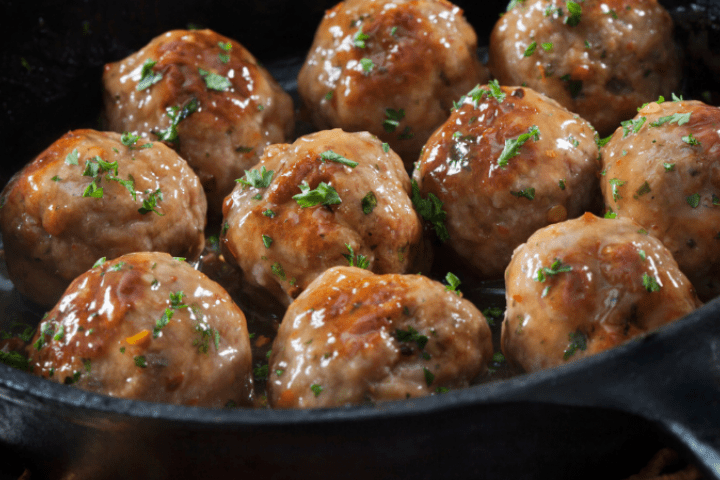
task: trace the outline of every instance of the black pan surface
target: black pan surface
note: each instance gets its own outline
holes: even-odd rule
[[[112,398],[49,382],[0,364],[0,451],[9,461],[0,467],[0,479],[17,478],[27,466],[36,478],[240,478],[250,474],[271,478],[579,478],[623,478],[638,471],[659,448],[669,444],[702,469],[706,478],[720,478],[720,300],[716,300],[683,319],[614,350],[563,367],[421,399],[368,406],[304,411],[214,410]],[[287,91],[294,92],[296,75],[324,9],[334,5],[334,0],[171,1],[167,0],[124,2],[43,0],[37,3],[9,1],[0,6],[2,16],[0,70],[0,138],[6,151],[0,166],[0,184],[69,128],[97,127],[101,103],[100,78],[103,64],[126,56],[166,29],[205,26],[239,40],[267,66]],[[709,51],[720,52],[720,0],[698,2],[664,1],[676,19],[679,42],[688,45],[705,31]],[[720,81],[711,71],[712,59],[701,59],[689,50],[686,56],[686,94],[717,104]],[[483,44],[506,1],[459,2]],[[21,317],[37,317],[37,308],[24,302],[3,273],[0,277],[0,325]],[[491,303],[502,301],[501,291],[481,286],[473,294]]]

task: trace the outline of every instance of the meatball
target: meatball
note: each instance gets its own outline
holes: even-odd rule
[[[516,250],[506,272],[506,309],[501,338],[502,350],[508,361],[530,372],[559,365],[601,352],[683,316],[700,305],[692,285],[680,270],[669,251],[655,238],[639,231],[641,226],[627,219],[601,219],[587,212],[582,217],[541,228]]]
[[[567,108],[588,120],[603,136],[612,132],[621,121],[632,117],[640,105],[678,89],[681,75],[681,66],[678,50],[673,41],[673,24],[669,13],[655,0],[588,0],[581,2],[566,2],[562,0],[526,0],[511,2],[514,7],[500,18],[492,32],[490,40],[490,69],[502,84],[524,84],[555,99]]]
[[[717,133],[720,122],[720,109],[695,101],[675,101],[647,104],[633,119],[617,130],[602,151],[604,174],[601,185],[606,205],[619,217],[631,218],[666,245],[682,270],[694,284],[701,298],[707,300],[720,294],[720,138]]]
[[[281,408],[298,407],[302,408],[325,407],[418,397],[456,387],[465,387],[474,379],[485,372],[493,353],[490,329],[484,317],[470,302],[447,290],[444,286],[421,275],[375,275],[365,270],[351,267],[334,267],[316,279],[287,310],[274,343],[269,363],[268,395],[271,406]]]
[[[452,102],[478,83],[487,81],[488,76],[476,53],[477,35],[463,17],[461,9],[444,0],[346,0],[327,11],[317,30],[313,44],[298,77],[298,90],[316,126],[321,129],[339,127],[347,131],[369,131],[388,143],[404,160],[409,171],[427,138],[447,118]]]
[[[527,88],[501,87],[494,81],[487,86],[473,89],[459,104],[450,117],[430,138],[413,174],[422,195],[432,194],[442,202],[447,216],[446,225],[449,238],[445,243],[447,249],[462,260],[479,278],[501,278],[514,249],[539,228],[580,215],[596,203],[600,195],[596,174],[599,170],[598,151],[592,127],[585,121],[564,109],[556,102]]]
[[[252,364],[250,343],[245,316],[222,287],[182,260],[163,253],[148,252],[130,254],[98,264],[72,282],[60,301],[42,321],[28,350],[30,363],[34,373],[59,383],[71,384],[83,389],[112,396],[142,400],[221,408],[228,403],[250,405],[252,398]]]
[[[267,148],[256,169],[249,171],[227,199],[224,208],[225,222],[222,229],[221,244],[226,258],[241,268],[247,281],[265,288],[287,305],[321,273],[332,266],[341,265],[363,266],[377,273],[398,273],[415,272],[430,265],[431,253],[425,244],[422,224],[409,198],[410,180],[399,157],[369,133],[348,133],[336,129],[303,136],[291,145],[274,145]]]
[[[220,220],[223,198],[231,192],[235,180],[256,163],[266,145],[282,142],[289,138],[294,128],[294,113],[292,99],[244,47],[235,41],[209,30],[175,30],[157,37],[141,50],[118,62],[106,64],[103,76],[105,111],[110,130],[136,132],[147,138],[162,140],[173,146],[198,174],[207,195],[210,218]]]
[[[161,251],[193,260],[199,256],[204,246],[204,231],[206,220],[206,199],[197,176],[182,158],[162,143],[139,141],[129,135],[89,130],[75,130],[64,135],[29,164],[10,181],[1,195],[0,224],[9,276],[19,291],[42,306],[53,306],[73,279],[88,269],[100,257],[114,258],[134,251]]]

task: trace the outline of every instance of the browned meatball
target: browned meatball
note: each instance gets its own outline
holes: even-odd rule
[[[587,122],[567,111],[556,102],[527,88],[498,86],[492,83],[488,86],[476,88],[465,97],[443,126],[435,132],[426,145],[413,175],[423,196],[431,193],[442,202],[447,215],[446,225],[449,236],[445,245],[471,267],[478,276],[488,278],[501,278],[515,248],[540,227],[580,215],[591,207],[600,196],[596,175],[599,170],[598,152],[592,128]]]
[[[587,0],[580,2],[567,2],[563,0],[524,0],[510,3],[516,5],[497,22],[490,39],[490,69],[502,84],[524,84],[557,100],[565,107],[587,119],[604,136],[613,131],[621,121],[632,117],[642,103],[656,99],[662,94],[668,95],[678,88],[681,74],[678,50],[673,42],[671,15],[655,0]]]
[[[18,290],[34,301],[46,307],[52,306],[72,280],[90,267],[100,257],[114,258],[134,251],[161,251],[191,259],[198,257],[204,246],[204,231],[206,219],[206,199],[197,176],[177,153],[159,142],[150,143],[122,137],[118,133],[77,130],[66,134],[44,151],[9,182],[2,194],[3,207],[0,211],[0,225],[9,275]]]
[[[230,402],[249,405],[252,399],[252,367],[250,343],[245,316],[222,287],[183,261],[163,253],[131,253],[100,264],[74,280],[60,301],[42,321],[28,350],[30,362],[35,373],[60,383],[71,384],[83,389],[117,397],[220,408]]]
[[[601,352],[683,316],[700,305],[691,284],[679,269],[671,254],[656,238],[639,232],[642,227],[626,219],[602,219],[587,213],[580,218],[552,225],[539,230],[516,250],[506,273],[506,296],[507,308],[502,328],[502,350],[509,361],[530,372],[559,365]]]
[[[720,170],[720,109],[695,101],[676,101],[660,103],[653,102],[644,107],[635,118],[617,130],[602,151],[604,174],[601,183],[606,205],[620,217],[631,218],[664,243],[673,255],[681,269],[693,283],[702,299],[707,300],[720,294]]]
[[[347,131],[369,131],[388,143],[403,159],[409,171],[429,135],[446,119],[453,102],[477,83],[485,82],[488,77],[476,54],[476,33],[463,17],[461,9],[444,0],[346,0],[327,11],[317,30],[314,42],[298,78],[299,92],[317,127],[322,129],[339,127]]]
[[[431,260],[431,252],[426,248],[421,222],[409,199],[410,181],[399,157],[369,133],[347,133],[338,129],[318,132],[301,138],[291,145],[274,145],[267,148],[257,168],[249,172],[225,201],[225,220],[221,242],[225,257],[242,268],[246,281],[266,288],[282,302],[287,305],[323,271],[335,265],[365,265],[376,273],[398,273],[415,272],[428,266]]]
[[[421,275],[375,275],[365,270],[349,267],[334,267],[316,279],[288,309],[273,345],[269,366],[268,393],[270,406],[282,408],[298,407],[302,408],[325,407],[418,397],[456,387],[465,387],[474,379],[485,372],[493,353],[490,330],[484,317],[470,302],[447,290],[444,286]]]
[[[147,138],[164,140],[173,146],[198,174],[207,195],[211,218],[220,217],[224,198],[233,188],[233,181],[256,163],[266,145],[285,141],[294,130],[294,115],[292,99],[244,47],[235,41],[209,30],[175,30],[156,37],[146,46],[124,60],[106,65],[103,77],[105,109],[110,129],[120,132],[133,131]]]

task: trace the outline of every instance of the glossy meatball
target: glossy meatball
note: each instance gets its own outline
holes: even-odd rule
[[[242,45],[210,30],[175,30],[157,37],[142,49],[123,60],[106,65],[103,75],[105,110],[110,130],[133,131],[148,139],[168,141],[198,174],[207,195],[210,217],[220,219],[223,199],[233,188],[233,181],[256,163],[266,145],[285,141],[291,135],[294,128],[293,102],[270,75]]]
[[[633,120],[617,130],[602,151],[604,173],[601,184],[606,206],[620,217],[630,217],[666,245],[683,271],[694,284],[701,298],[707,300],[720,294],[720,136],[720,109],[695,101],[678,101],[659,103],[653,102],[644,107]]]
[[[282,322],[273,346],[269,364],[268,395],[271,406],[281,408],[297,407],[302,408],[325,407],[418,397],[449,388],[464,387],[472,380],[487,371],[487,365],[493,354],[490,329],[484,317],[470,302],[447,290],[444,286],[421,275],[375,275],[365,270],[349,267],[335,267],[325,272],[290,306]]]
[[[259,164],[243,178],[225,202],[225,219],[221,243],[226,258],[241,268],[247,281],[265,288],[287,305],[323,271],[335,265],[364,265],[376,273],[398,273],[415,272],[428,267],[432,253],[426,248],[421,221],[410,202],[410,180],[399,157],[391,150],[386,151],[379,140],[368,133],[347,133],[338,129],[319,132],[300,138],[293,144],[274,145],[267,148]]]
[[[490,85],[472,90],[462,101],[443,126],[435,132],[426,145],[413,175],[423,196],[431,194],[440,199],[447,214],[446,223],[448,237],[445,246],[471,268],[478,277],[501,278],[514,249],[539,228],[580,215],[596,203],[599,193],[596,175],[599,170],[598,150],[594,140],[594,131],[588,123],[564,109],[556,102],[527,88]]]
[[[206,220],[206,199],[197,176],[182,158],[162,143],[122,138],[120,134],[90,130],[75,130],[66,134],[44,151],[9,182],[1,195],[0,225],[9,275],[18,290],[34,301],[46,307],[54,305],[71,281],[89,268],[101,257],[114,258],[134,251],[161,251],[191,259],[198,257],[204,246],[204,231]]]
[[[527,371],[534,371],[559,365],[601,352],[683,316],[700,306],[693,287],[677,266],[669,251],[656,238],[638,231],[642,228],[632,221],[623,219],[603,219],[586,212],[582,217],[549,226],[538,231],[516,250],[506,273],[506,294],[507,308],[502,327],[502,350],[508,360]]]
[[[129,254],[94,267],[73,281],[60,301],[43,319],[28,350],[34,373],[60,383],[71,384],[83,389],[116,397],[210,407],[223,407],[229,402],[248,405],[252,398],[252,374],[251,351],[245,316],[222,287],[182,260],[163,253]]]
[[[486,81],[488,77],[476,54],[476,33],[463,17],[461,9],[444,0],[346,0],[327,11],[317,30],[314,42],[298,77],[298,89],[315,125],[322,129],[339,127],[347,131],[369,131],[388,143],[402,157],[409,170],[429,136],[447,117],[453,101],[478,83]]]
[[[673,42],[673,28],[671,16],[656,0],[588,0],[581,2],[566,2],[562,0],[527,0],[510,3],[516,5],[497,22],[490,39],[490,69],[502,84],[524,84],[557,100],[565,107],[587,119],[604,136],[612,132],[622,120],[630,119],[642,104],[677,90],[679,86],[681,67],[678,51]],[[569,3],[574,3],[577,8],[570,10]]]

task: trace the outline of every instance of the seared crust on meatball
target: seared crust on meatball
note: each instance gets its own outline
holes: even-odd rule
[[[183,261],[163,253],[131,253],[94,267],[73,282],[60,301],[42,321],[28,350],[31,366],[36,374],[60,383],[72,384],[83,389],[116,397],[219,408],[230,402],[250,406],[252,398],[252,357],[245,316],[222,287]]]
[[[524,84],[555,99],[562,105],[586,119],[604,136],[612,132],[622,121],[632,117],[641,104],[678,90],[681,73],[679,54],[673,40],[671,15],[655,0],[588,0],[576,3],[581,15],[573,15],[564,0],[527,0],[518,3],[497,22],[490,39],[490,70],[502,84]]]
[[[409,171],[427,138],[447,117],[453,101],[478,83],[487,82],[487,72],[478,59],[476,33],[463,17],[461,9],[444,0],[346,0],[327,11],[316,32],[314,42],[298,77],[298,90],[317,128],[324,129],[339,127],[346,131],[369,131],[388,143],[404,160]]]
[[[209,30],[175,30],[154,38],[147,46],[123,60],[106,65],[103,77],[105,110],[110,129],[120,132],[131,131],[153,140],[167,140],[198,174],[207,195],[210,216],[220,218],[224,198],[233,188],[235,179],[256,163],[266,145],[287,141],[294,128],[294,115],[292,99],[246,49],[238,42]],[[176,139],[168,134],[172,123],[176,124]],[[148,61],[156,63],[146,67]]]
[[[316,279],[288,309],[273,345],[269,365],[268,394],[270,405],[277,408],[317,408],[423,396],[448,388],[465,387],[474,379],[487,371],[487,365],[493,354],[490,330],[484,317],[471,303],[438,283],[420,275],[375,275],[365,270],[349,267],[334,267]]]
[[[197,176],[173,150],[158,142],[133,141],[116,133],[90,130],[76,130],[66,134],[38,156],[11,180],[2,193],[3,207],[0,211],[0,224],[10,278],[21,293],[43,306],[52,307],[72,280],[92,266],[99,257],[114,258],[134,251],[160,251],[192,259],[198,258],[204,246],[204,231],[206,219],[206,199]]]
[[[558,103],[527,88],[491,85],[472,90],[441,128],[436,131],[428,142],[413,174],[422,195],[432,194],[441,200],[447,215],[446,224],[449,238],[444,244],[468,263],[480,278],[501,278],[515,248],[540,227],[578,216],[590,208],[599,196],[596,174],[599,170],[598,152],[592,127],[585,121],[561,107]]]
[[[627,219],[602,219],[588,213],[579,218],[552,225],[539,230],[516,250],[506,273],[506,296],[507,308],[502,327],[502,350],[509,361],[529,372],[559,365],[601,352],[683,316],[700,305],[691,284],[679,269],[671,254],[656,238],[640,232],[640,226]]]
[[[295,143],[269,146],[255,169],[248,173],[226,200],[224,212],[225,218],[221,243],[226,258],[241,268],[247,281],[266,288],[282,302],[287,305],[320,274],[332,266],[367,263],[367,268],[378,273],[399,273],[414,272],[429,266],[431,254],[425,243],[421,221],[410,202],[410,180],[399,157],[391,150],[385,151],[380,141],[368,133],[347,133],[336,129],[316,133],[299,138]],[[251,180],[264,176],[268,181]]]
[[[633,120],[617,130],[602,151],[604,174],[601,184],[606,206],[620,217],[630,217],[666,245],[682,270],[692,282],[703,300],[708,300],[720,294],[720,137],[720,109],[694,100],[647,104]]]

